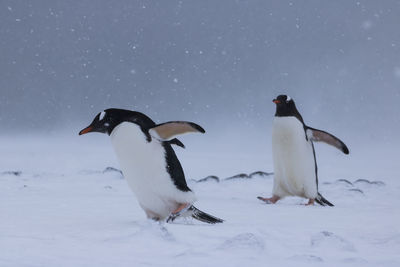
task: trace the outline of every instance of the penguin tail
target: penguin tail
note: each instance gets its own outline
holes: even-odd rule
[[[188,206],[179,212],[171,214],[167,219],[166,221],[167,223],[172,222],[177,218],[180,217],[191,217],[200,221],[211,224],[222,223],[224,220],[218,218],[204,212],[198,209],[192,205]]]
[[[334,206],[333,204],[326,199],[319,193],[318,193],[317,197],[315,199],[316,202],[322,206]]]
[[[224,220],[221,219],[213,216],[202,211],[191,205],[189,209],[188,210],[189,215],[198,220],[203,222],[211,224],[222,223]]]

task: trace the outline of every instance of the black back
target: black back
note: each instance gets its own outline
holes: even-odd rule
[[[187,185],[183,169],[171,145],[167,142],[163,142],[163,146],[165,150],[166,154],[165,156],[166,160],[166,168],[176,187],[180,190],[186,192],[191,190]]]

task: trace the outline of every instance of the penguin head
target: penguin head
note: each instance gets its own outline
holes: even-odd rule
[[[294,105],[294,101],[290,96],[284,95],[280,95],[275,99],[272,101],[278,106],[276,107],[290,106]]]
[[[304,121],[303,120],[297,109],[294,101],[290,96],[284,95],[280,95],[275,99],[273,101],[276,105],[276,111],[275,116],[280,117],[285,117],[292,116],[297,117],[300,121]]]
[[[111,108],[112,109],[107,109],[97,114],[90,125],[79,132],[79,136],[90,132],[94,132],[105,133],[110,135],[114,128],[120,124],[124,122],[129,122],[134,123],[138,125],[143,129],[148,129],[154,126],[155,124],[151,119],[142,113],[128,110]]]

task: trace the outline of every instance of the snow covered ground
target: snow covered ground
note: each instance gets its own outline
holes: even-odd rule
[[[352,151],[349,157],[325,146],[318,145],[317,150],[320,169],[320,191],[336,207],[304,206],[305,200],[298,198],[288,198],[275,205],[265,205],[255,198],[259,195],[270,196],[273,175],[255,175],[251,178],[224,179],[239,173],[250,173],[256,171],[272,172],[268,138],[261,147],[243,148],[244,142],[230,143],[236,147],[227,152],[222,143],[188,136],[181,140],[188,146],[186,150],[176,149],[187,175],[189,185],[196,193],[199,200],[195,205],[200,209],[226,220],[222,225],[207,225],[189,220],[163,225],[148,221],[120,173],[107,167],[119,167],[106,136],[94,134],[82,137],[63,137],[55,135],[46,138],[2,137],[0,143],[0,266],[205,266],[400,266],[400,183],[395,154],[390,147],[353,145],[351,140],[346,142]],[[221,181],[210,180],[203,182],[196,181],[209,175],[217,175]],[[383,158],[389,152],[391,160]]]

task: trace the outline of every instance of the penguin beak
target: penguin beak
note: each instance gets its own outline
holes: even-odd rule
[[[282,102],[276,99],[275,100],[274,98],[273,103],[278,104],[280,104]]]
[[[89,126],[85,128],[79,132],[79,135],[81,135],[91,132],[93,129],[93,127],[91,126]]]

